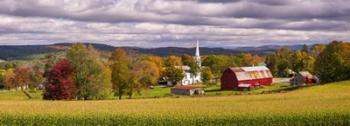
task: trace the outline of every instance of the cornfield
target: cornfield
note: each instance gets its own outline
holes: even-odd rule
[[[256,95],[222,96],[199,97],[195,98],[188,97],[182,98],[139,99],[135,100],[129,100],[81,101],[44,101],[36,100],[32,101],[14,100],[0,101],[0,125],[168,125],[166,126],[174,125],[178,126],[183,125],[262,125],[276,125],[280,126],[293,125],[350,125],[350,81],[336,83],[305,88],[285,93]]]

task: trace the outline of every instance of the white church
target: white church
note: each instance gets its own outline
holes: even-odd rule
[[[195,75],[194,75],[189,72],[191,67],[183,65],[185,66],[177,66],[182,68],[180,69],[182,69],[184,74],[184,78],[179,82],[179,84],[184,85],[189,85],[196,84],[201,82],[201,72],[199,72]],[[199,47],[199,43],[197,40],[196,50],[195,54],[194,59],[195,60],[199,67],[200,69],[201,67],[201,61]],[[168,82],[168,85],[172,85],[171,82]]]

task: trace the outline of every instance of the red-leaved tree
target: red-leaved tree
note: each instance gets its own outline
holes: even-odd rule
[[[44,94],[43,99],[50,100],[55,100],[70,99],[74,99],[76,96],[77,89],[76,88],[75,84],[74,84],[71,76],[72,76],[73,69],[71,67],[69,60],[65,59],[62,60],[56,63],[48,73],[47,77],[47,81],[45,84],[45,90]]]

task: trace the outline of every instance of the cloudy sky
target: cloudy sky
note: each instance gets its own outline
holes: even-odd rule
[[[282,45],[324,43],[334,40],[341,40],[346,41],[350,40],[350,0],[0,0],[0,45],[46,44],[62,42],[86,42],[103,43],[116,46],[158,47],[165,46],[194,47],[196,40],[200,41],[201,46],[216,47],[237,47],[241,46]]]

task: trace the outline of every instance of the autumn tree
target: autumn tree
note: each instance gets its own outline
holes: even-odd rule
[[[10,68],[12,69],[8,69],[5,71],[4,78],[4,84],[6,85],[4,85],[6,89],[10,89],[15,88],[16,84],[15,73],[14,74],[14,69]]]
[[[136,64],[133,69],[135,72],[139,74],[138,78],[136,79],[138,80],[143,84],[141,85],[147,86],[145,87],[156,85],[160,76],[159,71],[158,73],[157,65],[155,63],[148,61],[144,60]]]
[[[56,63],[57,62],[61,59],[54,55],[49,54],[51,55],[47,55],[45,58],[45,62],[44,60],[45,63],[43,76],[46,77],[48,73]]]
[[[315,65],[315,71],[316,75],[320,78],[321,82],[325,83],[330,82],[343,80],[348,79],[350,78],[350,44],[336,41],[333,41],[333,42],[326,46],[326,48],[319,55],[316,60]]]
[[[240,65],[243,66],[254,66],[258,65],[258,64],[263,62],[263,58],[257,55],[254,55],[250,53],[243,53],[245,54],[241,54],[242,62]]]
[[[5,78],[6,70],[2,69],[0,69],[0,89],[4,88],[5,86]]]
[[[34,89],[40,86],[40,84],[43,84],[45,80],[44,75],[43,77],[44,72],[38,67],[40,66],[36,66],[36,65],[32,67],[29,74],[29,78],[28,85],[30,89]]]
[[[170,56],[166,59],[165,64],[165,73],[164,73],[167,79],[167,81],[169,81],[173,84],[175,85],[176,84],[183,79],[184,76],[182,66],[182,62],[180,57],[174,56]]]
[[[214,76],[211,71],[210,68],[204,67],[206,68],[203,68],[201,73],[202,77],[202,79],[203,83],[207,84],[211,84],[211,82],[214,78]]]
[[[309,53],[309,47],[305,44],[304,44],[301,50],[301,52],[308,53]]]
[[[322,44],[316,44],[312,47],[311,52],[314,56],[318,56],[322,51],[323,53],[323,51],[326,47],[326,45]]]
[[[181,59],[183,63],[183,64],[188,66],[194,62],[194,59],[191,55],[187,54],[183,54],[181,58]]]
[[[207,67],[210,68],[215,77],[215,78],[219,78],[224,70],[228,67],[233,67],[230,65],[228,65],[227,60],[228,62],[227,58],[226,58],[223,56],[213,55],[211,55],[207,57],[203,60],[202,65]]]
[[[71,67],[70,61],[65,59],[58,62],[53,66],[52,65],[52,69],[48,71],[47,76],[47,81],[44,86],[45,90],[43,95],[43,99],[48,100],[55,100],[70,99],[74,99],[76,95],[76,87],[72,79],[73,70]]]
[[[110,58],[111,66],[110,66],[112,73],[112,77],[111,79],[114,91],[115,96],[118,96],[119,99],[121,99],[123,95],[127,92],[128,84],[130,80],[131,72],[128,65],[128,59],[126,53],[122,48],[117,48],[113,53]]]
[[[178,66],[182,66],[183,64],[181,58],[177,56],[172,55],[168,57],[165,61],[165,66],[167,67]]]
[[[159,79],[160,75],[156,64],[150,61],[146,60],[143,60],[132,63],[130,63],[130,72],[129,81],[127,85],[127,92],[126,94],[130,97],[128,98],[132,98],[133,94],[136,93],[140,94],[142,89],[146,89],[151,86],[156,85]]]
[[[87,47],[84,45],[79,43],[77,44],[73,44],[71,48],[69,49],[67,53],[67,57],[69,60],[72,66],[73,72],[73,78],[75,85],[76,83],[77,91],[77,98],[80,99],[88,100],[93,99],[101,99],[100,95],[102,91],[104,85],[103,83],[104,79],[103,78],[103,67],[104,67],[100,60],[99,55],[99,53],[91,46]]]
[[[268,67],[273,75],[274,76],[278,76],[278,67],[277,69],[278,61],[278,56],[277,58],[276,54],[270,54],[266,56],[265,61],[266,66]]]
[[[29,85],[28,84],[30,83],[28,83],[30,80],[30,72],[31,72],[29,68],[27,67],[18,67],[20,68],[16,68],[14,71],[14,85],[15,83],[14,87],[19,88],[22,90],[26,89]]]
[[[155,64],[157,68],[158,72],[159,75],[162,76],[163,76],[164,68],[163,70],[164,66],[164,63],[161,57],[157,56],[149,56],[147,57],[143,60],[149,61]]]
[[[266,56],[265,62],[267,66],[271,71],[274,76],[282,77],[286,77],[289,76],[288,69],[292,68],[291,67],[290,60],[292,56],[293,52],[287,48],[281,48],[273,54]]]
[[[182,61],[184,65],[188,66],[190,69],[188,72],[193,76],[197,76],[197,75],[200,71],[200,67],[196,60],[191,56],[187,54],[184,54],[182,57]]]

